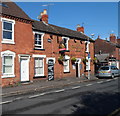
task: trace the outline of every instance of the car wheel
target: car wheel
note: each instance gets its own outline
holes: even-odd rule
[[[113,73],[111,77],[112,77],[113,80],[115,77]]]

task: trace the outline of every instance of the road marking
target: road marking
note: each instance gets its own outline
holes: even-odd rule
[[[98,81],[100,82],[96,82],[99,83],[103,83],[103,81]]]
[[[51,93],[52,92],[45,92],[43,93],[31,96],[28,97],[29,99],[41,96]]]
[[[106,82],[113,81],[110,79],[108,80],[106,80]]]
[[[20,97],[13,99],[13,101],[19,100],[23,99],[23,97]]]
[[[76,89],[82,87],[80,86],[75,86],[77,87],[72,87],[72,89]]]
[[[65,91],[65,89],[61,89],[61,90],[52,91],[55,92],[56,92],[56,93]]]
[[[119,78],[114,78],[116,80]]]
[[[13,100],[9,100],[11,101],[0,102],[0,105],[9,103],[13,102]]]
[[[84,86],[90,86],[94,84],[88,84]]]

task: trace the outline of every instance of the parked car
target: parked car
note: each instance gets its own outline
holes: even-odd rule
[[[115,66],[104,66],[100,67],[100,69],[98,71],[98,75],[96,76],[101,77],[112,77],[113,78],[117,76],[120,76],[120,69],[119,69]]]

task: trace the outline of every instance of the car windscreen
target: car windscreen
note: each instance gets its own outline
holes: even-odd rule
[[[101,67],[100,70],[109,70],[109,67]]]

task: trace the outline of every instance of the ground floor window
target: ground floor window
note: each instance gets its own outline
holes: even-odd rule
[[[12,71],[13,67],[13,57],[11,56],[4,56],[3,59],[3,74],[12,74],[13,73],[13,69]]]
[[[69,72],[69,60],[68,59],[64,61],[64,72]]]
[[[7,51],[1,52],[2,60],[2,77],[14,77],[14,61],[15,53],[8,50]]]
[[[42,58],[35,58],[35,76],[44,76],[44,59]]]

